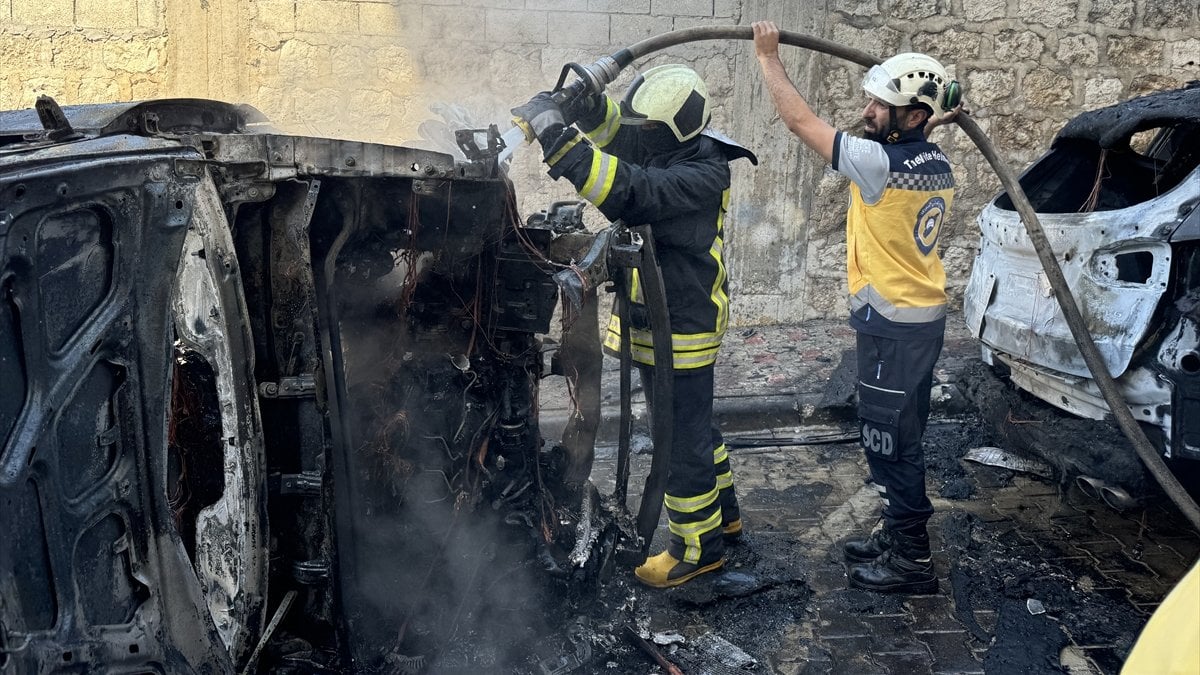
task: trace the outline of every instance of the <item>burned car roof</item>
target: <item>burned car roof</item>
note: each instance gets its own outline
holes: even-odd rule
[[[1146,95],[1111,106],[1083,113],[1069,121],[1056,137],[1054,147],[1065,140],[1076,139],[1093,141],[1104,148],[1128,148],[1130,136],[1138,132],[1171,124],[1190,123],[1200,123],[1200,79],[1187,84],[1185,88]]]
[[[154,129],[166,133],[181,133],[187,131],[205,131],[215,133],[243,133],[249,131],[274,131],[265,115],[252,106],[204,99],[181,98],[146,101],[66,106],[61,109],[66,120],[75,131],[87,135],[100,135],[145,130],[148,121]],[[7,138],[15,139],[43,132],[46,127],[43,112],[33,108],[0,112],[0,145]]]

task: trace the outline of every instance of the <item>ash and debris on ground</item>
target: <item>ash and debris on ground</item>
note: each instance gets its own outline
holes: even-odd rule
[[[546,636],[532,630],[487,660],[491,672],[563,675],[570,673],[666,673],[628,636],[630,626],[687,675],[741,673],[1116,673],[1150,613],[1200,554],[1200,539],[1162,494],[1134,476],[1130,484],[1146,487],[1135,507],[1120,513],[1079,491],[1070,472],[1111,470],[1120,464],[1096,452],[1091,461],[1083,448],[1123,447],[1110,424],[1079,421],[1059,427],[1053,414],[1010,392],[988,394],[1005,406],[976,406],[968,396],[983,387],[977,379],[978,345],[953,323],[936,375],[934,411],[925,437],[928,491],[936,510],[930,526],[940,590],[931,596],[895,596],[848,589],[839,546],[844,539],[867,532],[878,522],[878,494],[865,482],[866,464],[856,443],[789,445],[791,439],[852,431],[853,332],[834,321],[755,329],[727,339],[717,373],[717,413],[728,436],[777,437],[781,445],[734,448],[731,453],[746,532],[741,542],[728,548],[726,567],[674,589],[656,590],[639,586],[629,565],[614,565],[607,578],[546,585],[542,615],[530,623],[554,627]],[[970,450],[988,446],[1035,457],[1056,469],[1050,478],[962,459]],[[613,493],[615,446],[599,446],[592,480],[603,495]],[[651,457],[634,453],[628,508],[634,513]],[[1079,438],[1065,461],[1044,445],[1057,442],[1063,429]],[[428,672],[468,672],[444,664],[431,663]],[[610,367],[605,386],[609,407],[617,404],[608,383],[616,371]],[[658,551],[666,537],[665,519],[655,536]]]

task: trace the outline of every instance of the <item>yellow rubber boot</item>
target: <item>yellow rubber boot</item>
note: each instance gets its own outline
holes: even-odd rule
[[[722,528],[722,533],[724,538],[727,542],[737,540],[742,536],[743,530],[743,526],[742,519],[739,518],[726,524]]]
[[[654,588],[666,588],[680,585],[701,574],[721,568],[725,562],[723,558],[706,565],[693,564],[684,562],[674,558],[668,551],[647,558],[643,564],[635,569],[635,576],[643,583]]]

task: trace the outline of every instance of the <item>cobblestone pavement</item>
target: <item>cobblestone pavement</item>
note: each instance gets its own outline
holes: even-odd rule
[[[977,604],[958,608],[943,525],[955,514],[972,514],[992,537],[1009,540],[1005,553],[1022,559],[1014,574],[1036,569],[1069,576],[1081,594],[1119,594],[1124,599],[1109,606],[1137,617],[1137,628],[1200,553],[1200,539],[1189,532],[1180,518],[1159,503],[1121,517],[1072,488],[1064,493],[1056,485],[1018,475],[1006,486],[990,486],[992,470],[967,471],[980,490],[969,500],[934,499],[936,514],[930,525],[942,593],[864,607],[858,591],[848,591],[837,544],[846,536],[870,530],[877,516],[878,498],[863,482],[866,467],[856,447],[843,446],[826,452],[792,448],[736,457],[734,464],[743,494],[743,510],[748,527],[754,532],[783,533],[802,542],[809,553],[807,582],[814,592],[806,617],[790,644],[783,645],[773,660],[774,672],[798,673],[815,664],[817,672],[872,673],[983,673],[988,650],[995,644],[997,607]],[[1070,640],[1060,655],[1061,663],[1071,666],[1071,672],[1117,673],[1135,635],[1127,632],[1100,642]],[[796,486],[829,488],[827,494],[798,510],[779,508],[773,503],[762,504],[763,490],[787,490]],[[1057,620],[1069,635],[1073,634],[1069,619],[1055,619],[1053,601],[1043,598],[1048,609],[1047,630]],[[961,613],[964,608],[984,632],[973,636]],[[938,485],[930,484],[930,495],[937,495]]]
[[[843,445],[743,449],[732,454],[747,535],[745,543],[729,552],[729,570],[737,571],[745,554],[739,548],[792,551],[801,558],[794,563],[813,594],[800,619],[782,628],[782,640],[765,651],[742,645],[759,659],[763,672],[873,674],[1058,672],[1116,674],[1148,615],[1200,554],[1200,540],[1168,504],[1155,500],[1124,515],[1072,488],[1065,490],[1039,479],[964,463],[966,473],[977,492],[967,500],[937,498],[939,484],[929,482],[936,513],[929,525],[940,586],[938,594],[922,596],[885,596],[848,589],[839,544],[847,536],[866,532],[876,523],[878,494],[863,482],[867,467],[857,446]],[[971,536],[996,543],[974,555],[997,557],[985,583],[997,583],[995,597],[974,599],[961,576],[989,566],[986,559],[963,565],[970,552],[957,551],[947,527],[958,527],[965,516],[975,524]],[[997,627],[999,613],[1022,612],[1034,631],[1059,642],[1046,659],[1014,669],[1004,650],[1021,649],[1029,635]],[[594,476],[601,491],[611,490],[612,460],[610,453],[599,458]],[[636,457],[631,485],[640,486],[648,466],[647,456]],[[1058,580],[1057,592],[1039,598],[1037,578]],[[1028,599],[1044,603],[1045,615],[1028,614]],[[661,526],[655,537],[660,546],[667,532]],[[1097,630],[1091,623],[1113,624]],[[773,432],[794,434],[794,427]],[[828,431],[809,428],[804,433]]]
[[[931,465],[928,488],[937,512],[929,524],[941,589],[936,595],[899,597],[848,590],[839,545],[846,536],[867,532],[878,520],[878,494],[865,483],[866,463],[855,444],[742,448],[731,452],[747,533],[745,543],[729,551],[727,570],[735,571],[753,557],[786,551],[812,594],[802,613],[778,628],[778,639],[748,649],[770,673],[995,673],[1026,672],[1117,673],[1139,630],[1164,595],[1200,555],[1200,539],[1168,502],[1154,497],[1121,515],[1078,491],[1041,478],[958,460],[964,449],[984,442],[980,423],[935,394],[935,416],[926,443]],[[727,433],[786,436],[817,434],[844,428],[853,415],[837,384],[842,354],[853,346],[853,333],[840,321],[801,326],[761,328],[729,340],[718,373],[718,410]],[[956,370],[979,352],[959,322],[952,324],[937,375],[939,382],[953,382]],[[613,449],[601,447],[592,479],[603,492],[612,491]],[[648,455],[635,455],[630,491],[636,494],[648,469]],[[606,403],[615,407],[616,397],[606,382]],[[947,490],[949,479],[968,489]],[[763,426],[782,417],[788,423]],[[692,618],[703,624],[704,612]]]

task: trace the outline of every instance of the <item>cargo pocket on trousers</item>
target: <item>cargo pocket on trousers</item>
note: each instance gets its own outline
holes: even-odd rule
[[[899,423],[906,396],[903,391],[883,389],[866,384],[860,381],[858,385],[858,413],[862,446],[868,454],[884,460],[893,461],[898,458],[899,440]]]

